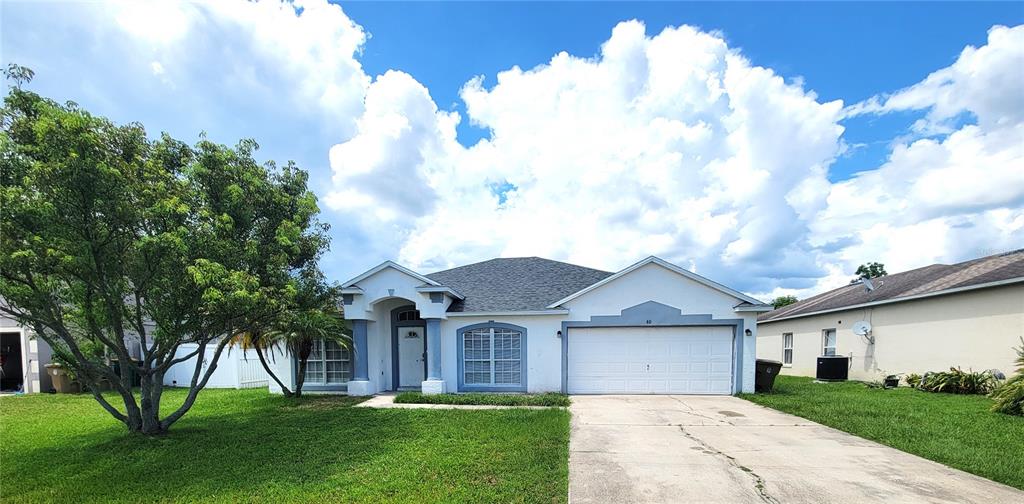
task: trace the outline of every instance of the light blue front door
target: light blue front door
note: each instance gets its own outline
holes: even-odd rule
[[[425,378],[424,369],[424,331],[422,327],[398,327],[399,388],[419,388]]]

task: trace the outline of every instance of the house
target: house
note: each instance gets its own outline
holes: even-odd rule
[[[656,257],[650,257],[615,273],[535,257],[495,259],[423,275],[388,260],[343,284],[343,305],[353,328],[353,352],[329,342],[317,344],[307,369],[304,390],[368,395],[384,391],[420,390],[426,393],[461,392],[561,392],[581,394],[730,394],[753,391],[756,316],[771,309],[760,301]],[[279,376],[294,381],[295,360],[280,355],[275,361]]]
[[[51,392],[53,388],[52,378],[47,374],[46,365],[52,362],[52,349],[46,341],[36,337],[33,330],[19,325],[16,320],[0,315],[0,392],[17,392],[28,393]],[[210,388],[247,388],[264,387],[268,385],[269,377],[252,350],[244,351],[238,348],[232,348],[223,353],[215,370],[206,386]],[[166,386],[189,386],[194,371],[195,361],[195,357],[171,366],[162,380]],[[137,336],[125,338],[129,354],[135,359],[140,358],[141,353]],[[176,357],[183,357],[196,349],[196,345],[186,343],[177,348]],[[207,350],[207,360],[213,350],[212,345]]]
[[[1014,347],[1021,344],[1020,338],[1024,333],[1024,253],[1024,249],[950,265],[938,264],[873,279],[870,284],[859,282],[826,292],[759,316],[758,358],[783,361],[782,374],[815,376],[816,357],[823,355],[847,355],[851,357],[850,378],[870,381],[886,374],[936,372],[954,366],[977,370],[998,369],[1009,374],[1013,369]],[[864,320],[871,326],[867,335],[854,334],[853,325]]]

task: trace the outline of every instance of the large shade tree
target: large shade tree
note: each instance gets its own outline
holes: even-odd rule
[[[301,271],[315,271],[317,260],[327,246],[326,225],[319,222],[315,196],[307,189],[307,174],[290,163],[282,168],[254,161],[255,142],[244,139],[233,149],[202,139],[193,147],[167,136],[150,139],[140,124],[116,125],[71,103],[61,104],[20,87],[32,74],[11,66],[6,73],[18,82],[3,99],[0,139],[0,313],[17,320],[50,345],[106,411],[134,432],[161,434],[188,411],[216,368],[222,352],[233,336],[278,320],[295,299]],[[194,361],[185,403],[161,411],[162,378],[172,365]],[[178,350],[185,343],[197,344],[194,351]],[[132,375],[136,375],[140,389],[134,395]],[[112,388],[113,396],[100,393]]]

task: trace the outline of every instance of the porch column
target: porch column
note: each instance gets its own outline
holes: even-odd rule
[[[368,381],[367,339],[367,320],[353,320],[353,381]]]
[[[425,394],[434,394],[445,393],[445,383],[442,377],[441,370],[441,335],[440,326],[441,320],[436,318],[425,318],[426,326],[427,350],[427,378],[422,384],[422,392]]]
[[[355,396],[373,395],[375,392],[375,387],[368,377],[368,355],[367,332],[368,320],[352,320],[353,338],[352,358],[353,364],[353,379],[348,382],[348,394]]]

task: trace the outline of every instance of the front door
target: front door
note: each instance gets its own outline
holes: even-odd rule
[[[424,357],[425,349],[425,332],[423,327],[398,327],[399,387],[403,388],[410,387],[419,388],[425,377]]]

